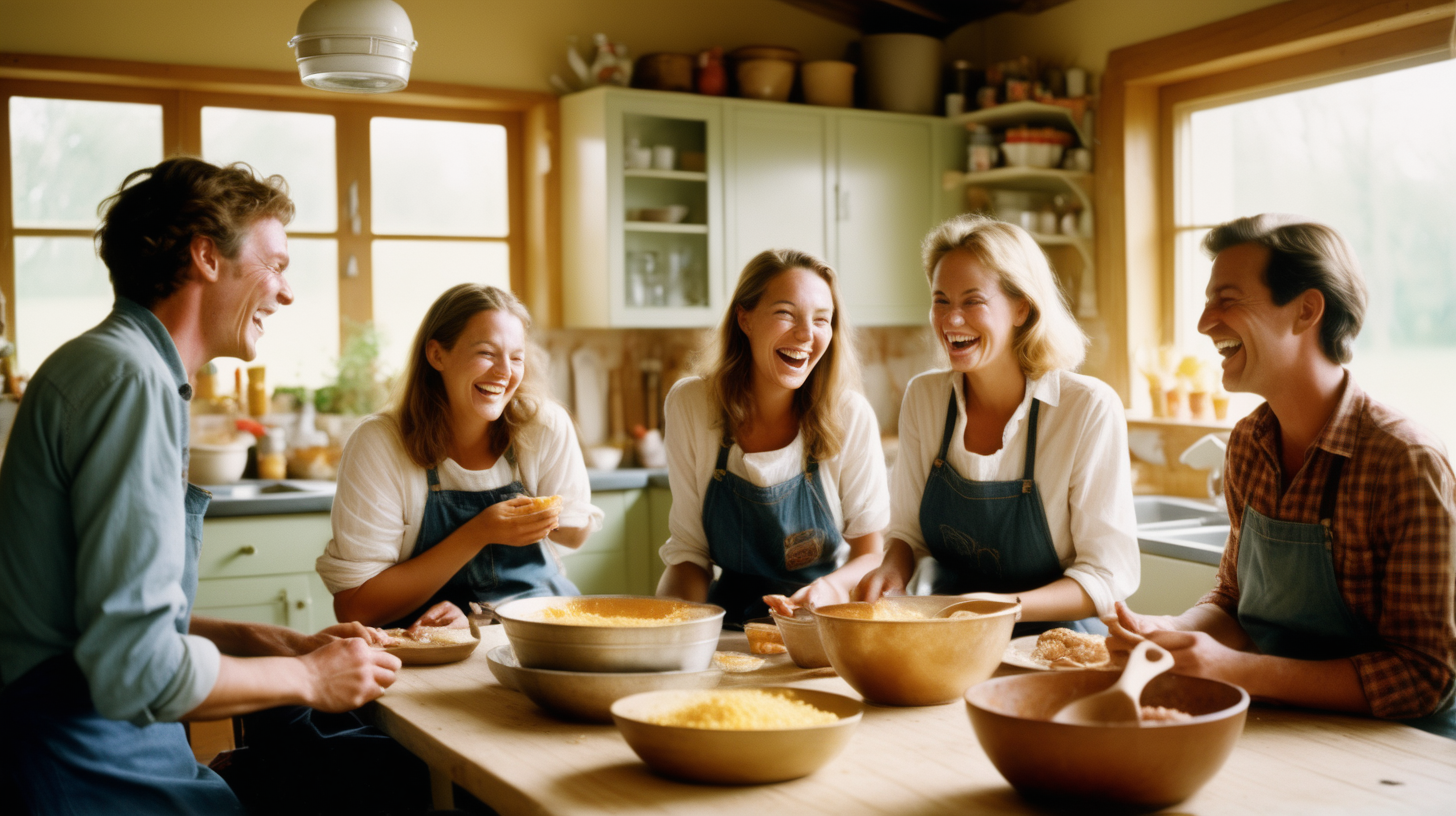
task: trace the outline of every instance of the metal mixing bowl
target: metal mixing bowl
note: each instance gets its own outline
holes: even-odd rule
[[[802,668],[816,668],[827,667],[831,665],[820,636],[817,620],[811,617],[807,618],[786,617],[771,611],[773,619],[777,625],[789,655],[795,664]]]
[[[555,714],[573,719],[604,723],[612,723],[611,705],[618,699],[643,692],[667,689],[703,689],[716,687],[724,673],[719,669],[691,672],[625,672],[621,673],[579,672],[527,668],[520,666],[509,645],[500,645],[487,653],[487,662],[492,672],[501,683],[521,692],[538,705]]]
[[[1034,673],[993,679],[972,687],[965,695],[970,721],[983,750],[1001,774],[1025,797],[1073,802],[1080,806],[1109,802],[1156,809],[1182,801],[1192,795],[1219,771],[1243,729],[1250,697],[1243,689],[1221,681],[1167,674],[1155,678],[1144,688],[1141,704],[1177,708],[1194,716],[1190,721],[1088,725],[1050,722],[1052,715],[1068,702],[1110,687],[1119,677],[1118,673],[1083,671]]]
[[[862,715],[863,704],[848,697],[823,691],[784,687],[764,687],[768,691],[802,701],[837,715],[840,720],[829,724],[765,730],[718,730],[654,724],[646,720],[657,712],[670,710],[686,704],[703,692],[683,691],[648,692],[624,698],[613,704],[610,712],[628,744],[651,769],[674,778],[717,784],[761,784],[795,779],[813,773],[840,753],[847,744]]]
[[[1010,639],[1019,604],[985,600],[971,601],[947,596],[902,596],[878,600],[892,609],[926,615],[924,620],[874,620],[874,604],[850,603],[815,608],[821,640],[836,672],[869,702],[884,705],[913,706],[942,704],[956,700],[967,688],[989,677],[999,664]],[[928,617],[951,605],[980,613],[980,617],[960,619]]]
[[[708,669],[719,640],[724,609],[717,606],[670,599],[635,596],[594,596],[568,597],[550,596],[510,601],[494,609],[522,667],[585,672],[629,672],[702,671]],[[544,608],[570,606],[578,610],[602,615],[660,619],[685,608],[693,614],[689,619],[642,626],[603,626],[560,623],[542,620],[538,616]]]

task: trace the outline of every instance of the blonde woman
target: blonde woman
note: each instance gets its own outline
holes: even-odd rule
[[[463,283],[446,291],[430,308],[414,340],[402,387],[392,410],[365,420],[350,438],[342,456],[332,518],[334,536],[316,567],[334,597],[337,619],[377,626],[461,625],[469,602],[498,602],[515,597],[577,594],[546,540],[574,549],[601,526],[602,511],[591,505],[587,474],[570,415],[542,392],[528,334],[530,315],[513,294],[491,286]],[[531,496],[561,496],[561,506],[532,511]]]
[[[959,216],[940,225],[925,238],[922,257],[932,290],[931,325],[951,365],[916,377],[906,388],[899,425],[900,452],[891,486],[892,518],[885,562],[861,581],[856,596],[865,600],[903,592],[919,558],[935,558],[935,594],[993,593],[1023,604],[1017,636],[1060,626],[1097,631],[1102,617],[1137,588],[1139,572],[1125,420],[1119,397],[1101,381],[1072,373],[1084,358],[1086,339],[1068,311],[1042,251],[1026,232],[1015,226],[980,216]]]
[[[838,296],[835,271],[812,255],[792,250],[768,250],[753,258],[744,269],[703,375],[681,380],[668,395],[665,411],[670,483],[673,495],[669,539],[660,551],[667,568],[657,594],[719,604],[727,610],[726,625],[767,614],[767,596],[773,596],[779,611],[845,601],[861,576],[880,561],[883,529],[889,521],[885,468],[876,419],[866,399],[855,390],[858,370]]]

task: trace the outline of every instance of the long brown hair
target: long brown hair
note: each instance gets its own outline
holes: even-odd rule
[[[832,297],[831,338],[827,348],[806,381],[794,394],[793,403],[808,453],[818,460],[830,459],[843,449],[845,430],[841,407],[844,391],[859,387],[859,369],[848,322],[841,307],[835,271],[821,260],[805,252],[791,249],[771,249],[758,254],[744,267],[714,344],[701,371],[715,404],[719,406],[726,436],[747,422],[754,412],[752,381],[754,364],[750,340],[738,323],[738,310],[753,311],[772,279],[793,268],[811,271],[827,283]]]
[[[470,320],[482,311],[503,310],[520,319],[527,333],[525,372],[517,389],[498,421],[492,422],[487,434],[493,452],[502,453],[513,442],[522,443],[521,430],[535,418],[546,397],[539,373],[543,356],[529,338],[531,318],[523,304],[510,292],[491,286],[467,283],[457,285],[444,292],[429,309],[414,339],[405,373],[388,414],[396,420],[408,455],[420,467],[433,468],[446,458],[452,435],[449,423],[449,403],[442,376],[427,360],[427,350],[430,340],[436,341],[447,351],[453,349]]]

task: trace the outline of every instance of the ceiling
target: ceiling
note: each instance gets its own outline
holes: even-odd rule
[[[968,23],[1006,12],[1034,14],[1069,0],[780,0],[785,3],[804,9],[814,14],[849,26],[863,33],[918,33],[943,38]]]

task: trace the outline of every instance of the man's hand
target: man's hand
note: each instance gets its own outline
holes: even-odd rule
[[[462,610],[450,601],[442,601],[430,608],[416,621],[407,630],[410,635],[418,634],[421,628],[426,626],[437,627],[468,628],[468,618]]]
[[[304,664],[309,680],[305,703],[313,708],[332,713],[350,711],[377,698],[395,681],[401,662],[398,658],[383,651],[373,649],[361,638],[350,637],[329,643],[299,658]]]
[[[528,546],[542,540],[559,526],[560,506],[553,507],[532,513],[522,511],[533,503],[529,497],[517,497],[493,505],[483,510],[471,520],[476,534],[484,539],[485,543],[503,544],[509,546]]]
[[[332,625],[313,635],[301,635],[291,644],[293,656],[303,656],[335,641],[351,638],[361,639],[369,646],[384,646],[389,644],[390,640],[381,629],[366,626],[358,622],[351,622]]]
[[[1109,651],[1130,651],[1137,643],[1149,638],[1150,633],[1157,631],[1179,631],[1176,619],[1171,616],[1142,615],[1135,613],[1122,601],[1115,603],[1115,614],[1102,619],[1109,631],[1107,643]]]
[[[883,565],[869,572],[860,580],[853,593],[853,599],[857,601],[873,602],[884,596],[906,595],[906,576],[899,570],[890,565]]]
[[[1252,655],[1225,646],[1206,633],[1156,629],[1149,632],[1148,639],[1170,652],[1174,659],[1174,665],[1171,671],[1176,674],[1222,680],[1237,684],[1241,669],[1245,667]]]

